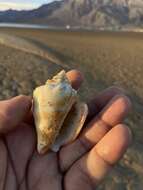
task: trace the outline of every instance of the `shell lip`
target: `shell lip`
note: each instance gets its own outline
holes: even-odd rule
[[[61,147],[67,145],[71,143],[75,140],[76,140],[80,133],[83,127],[88,114],[88,108],[87,104],[83,102],[77,101],[73,106],[70,111],[62,126],[58,136],[57,137],[50,148],[51,148],[52,151],[57,152],[58,152]]]

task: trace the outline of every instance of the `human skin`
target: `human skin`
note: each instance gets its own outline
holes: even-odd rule
[[[80,189],[85,190],[90,190],[95,189],[102,181],[105,176],[109,173],[112,168],[123,156],[131,142],[131,133],[128,127],[123,124],[123,122],[129,111],[131,106],[129,99],[124,95],[120,89],[113,87],[107,89],[98,95],[88,103],[89,111],[88,119],[82,132],[74,142],[61,148],[61,150],[57,153],[50,151],[44,155],[38,155],[36,148],[36,133],[31,111],[32,101],[31,97],[21,95],[8,100],[0,101],[0,132],[1,136],[0,141],[0,190],[48,190],[76,190]],[[67,73],[67,75],[74,89],[78,89],[82,82],[83,78],[80,72],[73,70]]]

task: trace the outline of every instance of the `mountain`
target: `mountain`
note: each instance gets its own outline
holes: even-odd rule
[[[37,19],[42,19],[40,20],[44,19],[52,14],[56,9],[60,8],[61,4],[61,2],[59,1],[54,1],[54,2],[44,5],[43,5],[37,9],[32,10],[28,11],[21,10],[23,11],[12,10],[10,9],[6,11],[1,11],[0,14],[0,22],[31,22],[36,20]]]
[[[81,27],[98,28],[102,28],[113,27],[117,28],[129,26],[130,27],[143,27],[143,0],[63,0],[59,1],[55,1],[51,3],[42,6],[37,9],[32,10],[28,11],[23,11],[9,10],[0,12],[0,22],[17,22],[45,24],[56,26],[64,26],[69,25],[73,27]]]

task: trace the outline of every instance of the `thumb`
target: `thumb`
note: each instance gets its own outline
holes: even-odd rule
[[[30,97],[22,95],[18,96],[8,100],[0,101],[0,134],[3,134],[8,132],[9,131],[13,130],[19,123],[23,121],[29,112],[32,104],[32,99]]]

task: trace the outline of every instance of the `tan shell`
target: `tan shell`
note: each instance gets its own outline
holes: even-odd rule
[[[77,108],[74,110],[78,110],[79,114],[75,117],[74,114],[70,114],[72,117],[67,116],[70,111],[75,103],[77,102],[77,93],[72,87],[66,75],[65,71],[62,71],[56,75],[53,79],[47,81],[46,84],[35,89],[33,93],[33,111],[35,122],[37,133],[37,148],[39,153],[42,154],[46,153],[47,150],[51,147],[52,147],[52,149],[56,151],[64,144],[70,141],[71,141],[70,135],[67,135],[69,140],[67,141],[65,136],[62,134],[64,134],[63,129],[62,131],[64,121],[67,123],[64,125],[66,129],[69,128],[69,132],[67,129],[65,133],[70,133],[72,134],[72,139],[75,139],[76,130],[81,131],[78,129],[81,129],[87,114],[86,112],[85,117],[81,114],[81,112],[85,112],[79,110],[79,104],[76,104],[75,108]],[[59,142],[58,137],[60,133],[64,136],[61,140],[63,142]],[[73,127],[75,131],[71,133],[71,128]],[[66,117],[69,118],[69,122],[66,122]],[[82,116],[84,119],[79,120]],[[55,141],[56,143],[54,147],[54,145]],[[77,113],[76,111],[74,112]],[[79,133],[78,131],[77,134]]]
[[[56,140],[52,146],[51,149],[56,152],[60,149],[60,147],[69,143],[70,143],[76,139],[80,132],[83,126],[87,116],[88,112],[88,108],[86,104],[81,102],[77,102],[72,108],[68,114],[62,126],[62,128],[59,135],[58,136]]]

